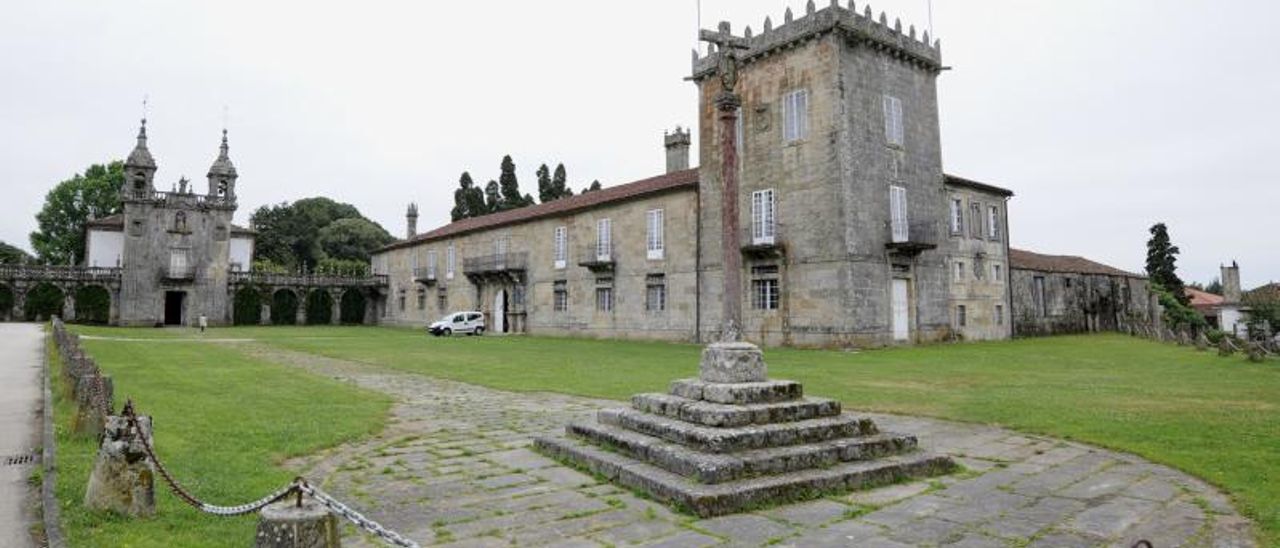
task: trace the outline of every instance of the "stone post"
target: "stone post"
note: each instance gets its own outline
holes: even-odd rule
[[[1210,345],[1210,342],[1207,337],[1203,331],[1198,333],[1198,334],[1195,340],[1195,348],[1199,351],[1207,351]]]
[[[271,297],[268,293],[260,302],[260,315],[259,324],[264,326],[271,325]]]
[[[297,307],[295,320],[297,325],[306,325],[307,311],[307,301],[308,293],[304,291],[305,292],[295,292],[295,295],[300,295],[297,299]]]
[[[342,322],[340,321],[341,309],[341,291],[330,291],[331,303],[331,312],[330,325],[338,325]]]
[[[152,516],[155,512],[154,484],[155,470],[153,464],[147,456],[141,436],[145,436],[149,444],[151,437],[151,417],[138,416],[142,432],[135,431],[125,416],[109,416],[105,424],[101,444],[86,489],[84,505],[91,510],[108,511],[131,517]]]
[[[120,322],[120,289],[116,288],[117,289],[109,289],[109,307],[108,324],[114,326],[118,326]]]
[[[105,412],[112,413],[114,386],[111,377],[94,373],[80,376],[77,382],[76,394],[77,408],[76,414],[73,420],[73,432],[96,438],[101,435],[108,417],[98,404],[99,398],[106,406]]]
[[[75,321],[75,307],[74,288],[69,286],[61,289],[63,293],[63,304],[61,316],[64,321],[69,322]]]
[[[308,497],[303,499],[299,505],[294,496],[290,497],[261,509],[255,539],[255,548],[336,548],[340,546],[340,535],[336,518],[325,506]]]
[[[741,279],[742,261],[738,238],[739,215],[738,210],[738,166],[736,138],[737,111],[742,103],[737,95],[729,90],[720,95],[716,100],[721,126],[721,132],[722,226],[722,258],[724,273],[723,319],[722,340],[737,340],[741,325]]]

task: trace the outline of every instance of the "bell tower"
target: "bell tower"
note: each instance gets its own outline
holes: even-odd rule
[[[223,128],[219,154],[211,166],[207,175],[208,179],[208,196],[213,199],[230,203],[235,203],[235,186],[238,176],[235,168],[229,157],[229,148],[227,134],[227,130]]]
[[[142,118],[140,127],[135,147],[124,164],[125,181],[120,190],[122,199],[147,199],[154,190],[153,181],[157,166],[147,146],[146,118]]]

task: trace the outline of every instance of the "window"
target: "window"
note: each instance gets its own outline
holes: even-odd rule
[[[952,234],[961,234],[963,231],[963,207],[962,200],[958,198],[951,199],[950,208],[950,230]]]
[[[772,188],[758,191],[752,192],[752,245],[774,244],[776,235],[775,192]]]
[[[659,260],[664,258],[664,209],[656,209],[647,211],[647,233],[646,237],[647,243],[647,258],[651,260]]]
[[[885,94],[883,103],[884,109],[885,130],[886,140],[888,144],[898,146],[904,146],[904,140],[903,109],[900,99]]]
[[[778,276],[779,268],[775,265],[752,267],[752,308],[759,310],[778,310],[780,303],[780,281]]]
[[[907,210],[907,196],[905,187],[895,186],[890,186],[891,226],[891,234],[893,242],[898,243],[909,241],[909,230]]]
[[[436,278],[437,254],[435,250],[430,250],[427,254],[427,277],[434,280]]]
[[[1004,306],[1001,304],[996,304],[994,308],[995,324],[998,326],[1004,326]]]
[[[521,285],[514,285],[512,292],[512,305],[518,309],[523,308],[525,301],[525,286]]]
[[[508,247],[508,241],[506,236],[499,236],[494,241],[494,253],[498,256],[500,261],[504,255],[506,255]]]
[[[1044,276],[1035,276],[1033,279],[1033,301],[1037,314],[1042,317],[1047,315],[1046,306],[1045,281]]]
[[[437,306],[439,312],[445,312],[448,307],[447,290],[442,287],[437,290]]]
[[[398,291],[398,308],[401,312],[405,311],[406,307],[406,292],[403,288]]]
[[[170,256],[169,273],[172,278],[180,279],[190,277],[193,273],[193,268],[189,265],[188,258],[188,254],[186,249],[171,249]]]
[[[611,224],[611,219],[607,218],[597,220],[596,259],[599,261],[608,261],[612,259]]]
[[[967,309],[965,305],[957,305],[956,312],[956,319],[958,327],[965,327],[967,324]]]
[[[1065,278],[1064,281],[1065,288],[1069,289],[1073,287],[1073,280],[1070,278]]]
[[[599,312],[611,312],[613,309],[613,278],[600,278],[596,280],[596,310]]]
[[[554,311],[559,312],[567,311],[568,305],[568,298],[567,281],[561,280],[554,282],[553,287],[554,294],[553,295],[553,305]]]
[[[965,263],[961,261],[956,261],[954,264],[954,280],[959,282],[964,281],[965,277]]]
[[[417,292],[417,309],[424,310],[426,305],[426,288],[419,288]]]
[[[971,225],[970,236],[973,237],[978,238],[982,237],[982,229],[981,204],[978,202],[970,202],[970,227]]]
[[[988,213],[987,226],[988,238],[995,239],[1000,237],[1000,233],[999,210],[998,206],[993,205],[989,207]]]
[[[456,256],[454,244],[450,244],[447,248],[446,268],[447,266],[446,277],[448,279],[453,279],[455,274],[456,266]]]
[[[565,269],[567,262],[567,227],[563,226],[555,227],[554,234],[554,267],[557,269]]]
[[[664,311],[666,306],[666,287],[664,275],[651,275],[646,277],[646,298],[645,305],[646,311],[655,312]]]
[[[785,95],[783,101],[783,120],[784,142],[788,143],[798,141],[807,137],[808,131],[808,90],[796,90]]]
[[[1002,265],[998,264],[993,264],[992,267],[993,281],[999,282],[1003,280],[1003,270]]]

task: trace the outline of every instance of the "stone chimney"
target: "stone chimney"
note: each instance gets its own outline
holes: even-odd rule
[[[1221,281],[1224,300],[1225,304],[1235,304],[1240,302],[1242,298],[1242,293],[1238,265],[1234,260],[1231,266],[1221,266]]]
[[[418,211],[416,203],[410,203],[406,215],[407,226],[406,231],[406,239],[411,239],[415,237],[417,233],[417,229]]]
[[[684,130],[678,125],[673,133],[664,133],[664,144],[666,152],[666,173],[672,173],[689,169],[690,165],[689,157],[691,145],[691,134],[689,130]]]

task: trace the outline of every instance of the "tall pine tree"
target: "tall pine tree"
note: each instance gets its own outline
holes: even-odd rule
[[[1167,226],[1163,223],[1157,223],[1149,229],[1152,236],[1147,245],[1146,271],[1151,281],[1166,290],[1175,298],[1184,305],[1189,302],[1189,298],[1186,294],[1184,283],[1178,276],[1176,272],[1176,262],[1180,249],[1172,244],[1168,233]]]
[[[551,182],[551,186],[557,199],[573,196],[573,190],[567,186],[567,175],[563,163],[559,163],[556,168]]]
[[[468,172],[463,172],[459,181],[459,187],[454,193],[454,198],[455,204],[451,212],[451,219],[455,222],[466,218],[473,217],[480,214],[473,209],[473,192],[475,189],[473,181]]]
[[[516,167],[510,155],[505,155],[501,163],[501,170],[498,182],[501,196],[498,210],[514,209],[530,205],[532,200],[531,196],[521,195],[516,174]]]
[[[538,169],[536,173],[538,183],[539,201],[542,203],[547,203],[558,198],[552,186],[552,181],[549,168],[546,164],[542,164]]]

